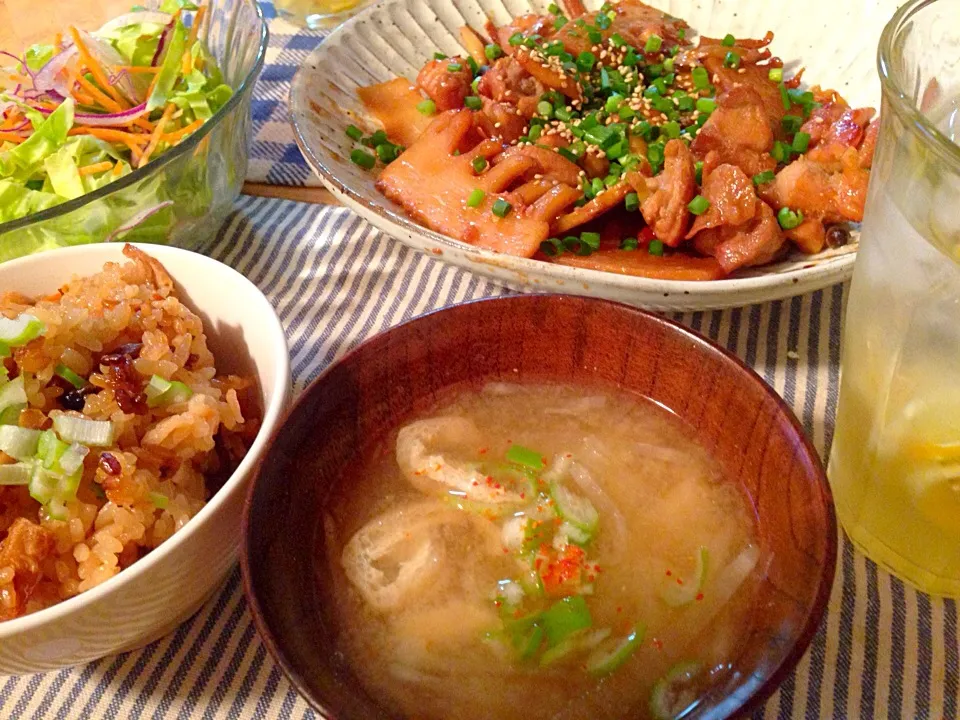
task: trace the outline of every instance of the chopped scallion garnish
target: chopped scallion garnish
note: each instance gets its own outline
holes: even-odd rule
[[[735,37],[731,34],[728,34],[722,39],[721,44],[724,46],[729,47],[733,47],[736,43]]]
[[[626,195],[625,200],[625,209],[629,212],[634,212],[638,210],[640,206],[639,195],[635,192],[631,192]]]
[[[512,208],[512,204],[502,198],[498,198],[494,203],[490,211],[497,217],[504,218],[509,213]]]
[[[794,211],[787,207],[782,207],[777,214],[777,221],[784,230],[790,230],[796,228],[803,222],[804,218],[802,211]]]
[[[644,47],[644,53],[658,53],[662,46],[662,38],[655,34],[651,34],[647,40]]]
[[[650,241],[648,248],[649,255],[660,256],[664,256],[664,244],[660,239],[655,239]]]
[[[369,170],[375,167],[376,163],[376,158],[367,151],[358,148],[351,151],[350,158],[353,163],[366,170]]]
[[[472,191],[466,200],[466,204],[468,207],[475,208],[480,206],[485,198],[486,194],[482,189],[477,188]]]
[[[736,53],[732,51],[726,53],[723,63],[725,67],[734,69],[739,68],[741,60],[740,56]]]
[[[436,105],[434,101],[430,99],[426,99],[416,105],[416,110],[423,115],[428,116],[435,114],[436,110]]]
[[[698,195],[689,202],[687,207],[692,214],[700,216],[709,209],[710,203],[703,195]]]
[[[774,181],[777,175],[772,171],[765,171],[758,174],[753,177],[753,181],[756,185],[760,185],[768,183]]]
[[[484,51],[485,56],[488,60],[493,61],[499,58],[503,55],[503,50],[499,45],[495,44],[489,44],[485,46]]]
[[[464,106],[469,109],[474,110],[478,110],[482,109],[482,101],[480,97],[476,96],[467,96],[464,100]]]
[[[358,142],[363,138],[363,132],[356,126],[351,124],[347,127],[346,131],[346,135],[353,141]]]

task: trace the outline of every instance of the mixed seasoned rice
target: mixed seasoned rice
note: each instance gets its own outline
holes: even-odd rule
[[[200,318],[178,300],[171,279],[159,262],[131,245],[123,249],[130,262],[106,264],[100,274],[71,280],[54,294],[34,300],[10,292],[0,294],[0,621],[35,612],[100,584],[162,543],[197,513],[246,452],[259,427],[259,403],[255,384],[235,376],[218,376]]]

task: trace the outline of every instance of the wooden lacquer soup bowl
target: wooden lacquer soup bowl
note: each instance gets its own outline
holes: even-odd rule
[[[337,720],[395,717],[390,708],[380,707],[366,694],[334,645],[332,612],[325,602],[332,579],[325,555],[322,520],[325,504],[342,476],[360,463],[364,448],[408,419],[425,412],[453,391],[498,381],[600,385],[648,397],[679,414],[731,479],[741,482],[756,509],[760,547],[770,563],[756,593],[751,625],[729,672],[685,717],[725,718],[756,707],[776,689],[808,647],[823,614],[833,579],[837,539],[832,501],[821,462],[790,409],[753,371],[715,344],[672,322],[630,307],[601,300],[555,295],[528,295],[472,302],[425,315],[372,338],[337,362],[307,388],[274,436],[247,498],[243,528],[242,567],[245,588],[258,631],[295,686],[316,709]]]

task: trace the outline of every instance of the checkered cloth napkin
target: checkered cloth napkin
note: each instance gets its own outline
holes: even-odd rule
[[[287,114],[287,101],[292,77],[307,57],[321,42],[328,31],[314,31],[300,28],[279,16],[272,2],[259,2],[269,25],[270,40],[262,73],[255,88],[252,103],[253,139],[247,176],[247,181],[292,186],[317,186],[321,184],[304,160],[295,142]]]

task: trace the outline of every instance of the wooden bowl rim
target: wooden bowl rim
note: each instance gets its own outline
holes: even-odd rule
[[[775,670],[740,704],[729,711],[726,717],[745,717],[762,705],[780,686],[808,649],[825,615],[835,575],[838,549],[838,530],[832,494],[822,460],[793,410],[761,376],[733,353],[710,339],[676,321],[646,310],[612,300],[560,293],[521,294],[473,299],[420,314],[365,339],[322,370],[289,406],[265,444],[247,490],[241,521],[240,564],[243,588],[255,628],[270,654],[302,698],[325,719],[338,720],[336,716],[309,692],[300,672],[286,656],[281,643],[269,626],[253,585],[250,557],[250,517],[265,465],[277,440],[290,420],[337,367],[375,349],[396,335],[409,332],[410,328],[444,313],[457,313],[466,308],[482,304],[523,304],[533,302],[564,303],[601,306],[633,315],[637,322],[648,322],[682,336],[701,352],[713,355],[735,367],[745,382],[757,383],[789,423],[794,441],[798,440],[812,470],[805,473],[820,493],[826,512],[826,531],[823,568],[818,579],[819,585],[796,641]]]

